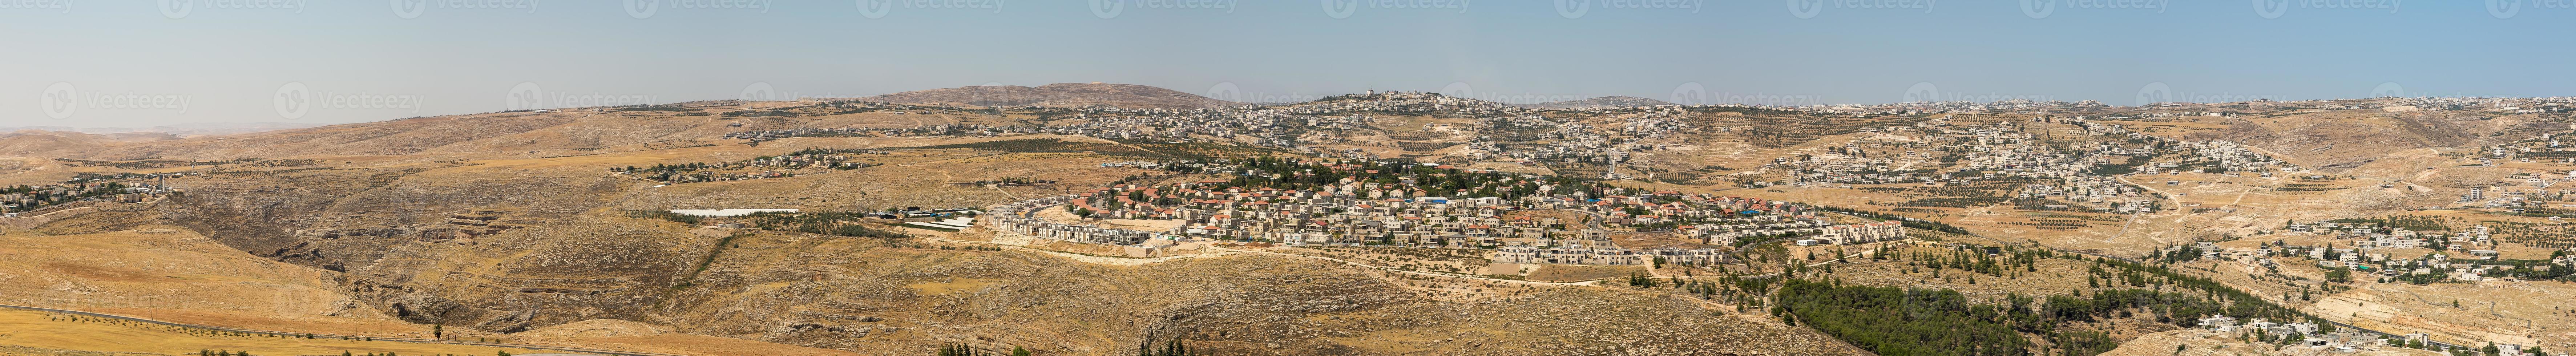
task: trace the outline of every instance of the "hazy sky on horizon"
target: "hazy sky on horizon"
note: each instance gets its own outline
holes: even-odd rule
[[[0,59],[0,126],[130,127],[207,122],[342,123],[517,109],[763,97],[850,97],[966,85],[1101,82],[1143,84],[1239,101],[1280,102],[1373,89],[1441,91],[1516,104],[1621,95],[1685,102],[1798,104],[2001,99],[2094,100],[2134,106],[2146,97],[2183,101],[2288,100],[2376,96],[2571,96],[2576,88],[2576,0],[2222,0],[2191,2],[2108,0],[1905,1],[1895,0],[1609,1],[1281,0],[1277,1],[1001,0],[712,1],[304,0],[0,0],[0,44],[16,52]]]

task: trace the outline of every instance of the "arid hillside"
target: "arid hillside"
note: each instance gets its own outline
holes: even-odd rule
[[[2412,150],[2461,147],[2471,148],[2537,137],[2542,133],[2567,130],[2567,123],[2526,114],[2518,115],[2466,112],[2429,112],[2414,110],[2369,109],[2359,110],[2308,111],[2243,116],[2218,122],[2224,129],[2193,134],[2187,138],[2227,140],[2257,146],[2282,155],[2294,162],[2329,171],[2345,171],[2382,159],[2398,159],[2391,154]]]
[[[1138,170],[1098,167],[1100,163],[1134,158],[1099,154],[1004,151],[1030,135],[992,138],[797,137],[750,145],[666,146],[558,157],[460,151],[446,160],[354,158],[275,166],[231,164],[165,182],[184,191],[145,210],[94,213],[44,226],[50,234],[106,234],[162,226],[244,254],[226,258],[265,262],[325,279],[313,291],[353,312],[415,330],[430,325],[496,337],[693,354],[735,354],[633,340],[537,338],[560,326],[607,318],[656,325],[674,335],[697,335],[885,355],[916,355],[941,344],[962,343],[997,350],[1019,345],[1052,355],[1121,355],[1145,339],[1185,338],[1206,349],[1253,355],[1415,354],[1616,354],[1690,349],[1701,354],[1858,353],[1802,329],[1751,319],[1690,300],[1579,287],[1460,286],[1458,282],[1412,281],[1358,269],[1293,258],[1249,256],[1182,260],[1133,266],[1095,265],[1036,251],[973,251],[891,240],[801,234],[716,232],[657,219],[630,217],[626,211],[707,208],[869,209],[898,206],[971,207],[1098,186]],[[861,159],[876,166],[794,177],[667,185],[609,173],[611,167],[733,161],[824,147],[889,150]],[[258,142],[394,129],[359,125],[227,140]],[[502,119],[486,117],[397,123],[417,126],[391,135],[417,135]],[[534,131],[651,123],[612,115],[547,123]],[[1483,298],[1434,297],[1423,292],[1429,283],[1482,290]],[[1000,187],[954,184],[1015,177],[1053,180],[1045,185]],[[1082,137],[1059,137],[1056,142],[1113,143]],[[224,142],[248,150],[287,150]],[[506,133],[468,142],[494,142]]]
[[[1654,106],[1540,110],[1423,93],[1352,95],[1277,107],[1174,111],[1090,107],[1200,109],[1233,104],[1148,86],[1057,83],[1039,87],[974,87],[893,94],[860,100],[728,101],[440,116],[210,137],[120,137],[29,131],[0,138],[0,183],[33,184],[104,178],[164,191],[150,203],[91,203],[113,209],[56,208],[7,232],[15,262],[0,265],[0,299],[184,320],[292,330],[332,329],[417,337],[426,329],[477,337],[672,354],[917,355],[958,343],[994,352],[1022,346],[1043,355],[1124,355],[1142,344],[1174,339],[1226,355],[1863,355],[1854,315],[1810,315],[1839,330],[1832,336],[1760,301],[1782,276],[1844,280],[1857,285],[1952,288],[1975,300],[2101,291],[2081,253],[2142,258],[2172,246],[2272,233],[2290,223],[2364,217],[2458,202],[2469,190],[2564,175],[2555,161],[2481,162],[2477,150],[2565,129],[2559,118],[2455,110],[2303,109],[2248,104],[2185,117],[2094,105],[2071,110],[2116,118],[2091,120],[2035,111],[1851,113],[1767,108]],[[1270,246],[1195,247],[1177,255],[1121,256],[1121,246],[1006,242],[987,230],[922,228],[872,216],[805,226],[807,215],[704,220],[668,213],[676,209],[797,209],[838,219],[903,208],[971,210],[1112,186],[1306,174],[1167,170],[1162,164],[1249,157],[1382,160],[1405,167],[1547,174],[1639,192],[1741,197],[1901,217],[1927,241],[2013,246],[2035,261],[1964,275],[1920,268],[1968,262],[1964,247],[1926,243],[1906,257],[1864,256],[1838,246],[1781,252],[1680,237],[1672,226],[1601,226],[1610,213],[1548,212],[1619,241],[1732,248],[1753,258],[1717,268],[1488,264],[1483,249],[1457,248],[1445,275],[1363,266]],[[2168,340],[2171,321],[2104,319],[2101,337],[2024,332],[2034,349],[2106,352],[2109,341]],[[1084,219],[1071,207],[1039,213],[1080,223],[1179,226],[1175,220]],[[1618,284],[1623,273],[1671,282]],[[1821,214],[1825,220],[1869,221],[1855,214]],[[1755,278],[1713,277],[1729,268]]]

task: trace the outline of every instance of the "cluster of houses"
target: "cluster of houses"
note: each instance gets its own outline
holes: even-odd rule
[[[1136,245],[1154,240],[1211,239],[1273,242],[1291,245],[1385,246],[1436,248],[1490,248],[1498,262],[1634,265],[1661,258],[1669,263],[1721,264],[1729,261],[1721,249],[1630,250],[1611,244],[1612,233],[1669,233],[1717,246],[1776,240],[1796,240],[1801,244],[1854,244],[1903,239],[1906,229],[1896,222],[1834,223],[1831,216],[1804,205],[1772,200],[1662,191],[1632,191],[1622,188],[1564,190],[1533,175],[1510,178],[1520,184],[1540,184],[1535,193],[1507,198],[1493,195],[1456,198],[1436,196],[1406,177],[1393,184],[1347,177],[1308,190],[1242,186],[1231,180],[1215,179],[1155,186],[1131,184],[1112,185],[1073,195],[1042,198],[996,206],[991,226],[1000,231],[1032,237],[1114,245]],[[1047,221],[1032,213],[1045,209],[1065,209],[1089,218],[1168,220],[1180,223],[1167,231],[1141,231]],[[1258,170],[1220,166],[1220,172],[1261,176]]]
[[[1670,149],[1670,145],[1643,143],[1650,139],[1662,138],[1700,128],[1683,120],[1689,112],[1675,105],[1639,109],[1601,110],[1605,114],[1619,115],[1622,119],[1619,127],[1601,127],[1579,122],[1543,122],[1556,128],[1542,133],[1524,143],[1503,143],[1489,136],[1472,141],[1458,154],[1476,160],[1507,160],[1526,165],[1606,165],[1624,162],[1641,153]]]
[[[2276,339],[2296,340],[2292,346],[2341,354],[2345,354],[2402,344],[2437,351],[2460,351],[2477,352],[2468,346],[2446,343],[2434,340],[2427,333],[2389,334],[2348,328],[2330,331],[2316,323],[2308,322],[2279,323],[2260,318],[2245,319],[2241,324],[2238,318],[2223,316],[2213,316],[2197,320],[2200,327],[2223,333],[2258,333]],[[2522,344],[2490,344],[2496,348],[2494,355],[2536,355],[2526,352]]]
[[[2224,316],[2215,316],[2198,320],[2202,327],[2224,333],[2259,333],[2272,337],[2285,339],[2295,336],[2299,347],[2330,350],[2337,353],[2348,353],[2388,346],[2383,335],[2377,333],[2343,330],[2321,333],[2320,325],[2309,322],[2277,323],[2261,318],[2251,318],[2241,325],[2236,318]],[[2415,334],[2408,337],[2423,338],[2424,334]]]
[[[2503,114],[2521,114],[2576,111],[2576,97],[2503,98],[2483,97],[2416,97],[2400,99],[2395,105],[2413,106],[2420,109],[2462,111],[2480,111]]]
[[[2263,244],[2260,248],[2219,247],[2210,242],[2199,242],[2194,246],[2204,258],[2235,262],[2254,267],[2274,267],[2280,265],[2271,257],[2304,257],[2324,268],[2349,270],[2376,277],[2379,282],[2407,280],[2476,282],[2512,267],[2487,261],[2499,259],[2498,242],[2492,238],[2493,228],[2480,224],[2451,234],[2423,232],[2364,223],[2341,223],[2321,221],[2310,223],[2294,223],[2287,226],[2289,232],[2331,236],[2340,242],[2318,245]],[[2576,268],[2569,258],[2559,257],[2535,268],[2543,273],[2562,268]],[[2416,257],[2394,256],[2390,250],[2436,249]]]
[[[1170,232],[1151,232],[1125,229],[1105,228],[1095,224],[1064,224],[1037,217],[1036,211],[1066,204],[1078,197],[1070,195],[1039,198],[994,206],[984,215],[989,222],[987,226],[998,233],[1022,236],[1039,239],[1071,241],[1085,243],[1128,246],[1145,244],[1150,240],[1179,241],[1183,236]]]
[[[2576,189],[2549,189],[2558,184],[2576,180],[2576,172],[2543,172],[2521,171],[2495,181],[2471,187],[2455,204],[2499,210],[2510,210],[2518,213],[2536,210],[2576,210],[2576,193]],[[2576,164],[2576,143],[2564,142],[2559,136],[2576,130],[2576,125],[2570,125],[2570,131],[2546,133],[2536,137],[2487,147],[2483,151],[2486,155],[2474,156],[2484,165],[2492,166],[2507,162],[2536,163]]]
[[[1480,116],[1503,116],[1534,115],[1539,111],[1498,102],[1418,91],[1382,91],[1370,90],[1361,94],[1341,96],[1292,105],[1283,109],[1286,113],[1301,115],[1328,115],[1358,112],[1370,112],[1404,114],[1452,113]]]
[[[841,128],[794,128],[790,129],[741,131],[729,133],[722,137],[726,139],[744,139],[755,143],[759,142],[792,137],[819,136],[859,136],[870,135],[884,131],[876,129]]]
[[[1549,247],[1520,245],[1499,247],[1489,254],[1489,259],[1495,263],[1538,264],[1568,264],[1622,266],[1645,265],[1648,261],[1641,251],[1612,247],[1585,247],[1581,246]]]
[[[2152,168],[2171,172],[2185,165],[2207,166],[2204,171],[2214,170],[2219,173],[2250,172],[2267,177],[2273,176],[2272,170],[2303,171],[2298,166],[2285,163],[2271,156],[2254,151],[2234,142],[2221,140],[2210,140],[2206,141],[2185,141],[2178,144],[2185,155],[2181,157],[2181,162],[2164,162]]]
[[[1624,121],[1617,127],[1595,127],[1589,124],[1555,121],[1539,113],[1543,111],[1489,101],[1420,92],[1396,91],[1374,91],[1287,105],[1189,109],[1090,107],[1074,109],[1071,119],[1040,125],[943,124],[897,129],[809,128],[741,131],[725,137],[758,141],[801,136],[992,136],[1019,134],[1057,134],[1119,140],[1185,143],[1226,142],[1300,151],[1314,155],[1377,160],[1377,155],[1355,149],[1330,151],[1311,144],[1335,142],[1345,134],[1374,132],[1381,115],[1464,115],[1481,119],[1473,124],[1433,123],[1419,129],[1430,131],[1449,131],[1458,136],[1476,137],[1462,154],[1477,159],[1509,159],[1528,164],[1601,165],[1625,161],[1634,153],[1666,148],[1637,142],[1697,129],[1682,119],[1690,112],[1679,105],[1636,109],[1593,109],[1599,113],[1623,115]],[[1533,143],[1503,144],[1495,138],[1525,131],[1546,131],[1539,137],[1513,137]]]
[[[1230,142],[1285,149],[1308,149],[1306,143],[1325,141],[1324,135],[1357,130],[1370,130],[1377,118],[1367,113],[1402,114],[1450,113],[1480,117],[1499,122],[1547,122],[1534,111],[1498,103],[1419,92],[1370,92],[1366,94],[1344,96],[1303,103],[1270,107],[1248,106],[1196,109],[1093,107],[1078,108],[1067,122],[1042,125],[979,125],[947,124],[901,129],[813,129],[749,131],[732,134],[731,138],[757,139],[806,135],[957,136],[991,136],[1038,133],[1094,137],[1103,139],[1185,143],[1206,142]],[[1465,127],[1435,127],[1427,129],[1473,130]]]
[[[627,166],[609,168],[617,174],[632,176],[670,184],[791,177],[822,171],[864,168],[883,164],[852,161],[866,155],[885,155],[888,151],[814,148],[798,151],[783,155],[758,157],[735,162],[716,164],[703,163],[673,164],[658,164],[648,167]]]
[[[152,183],[166,175],[121,174],[114,176],[85,176],[59,183],[40,185],[23,185],[0,187],[0,217],[12,217],[37,214],[43,209],[97,203],[140,203],[170,192],[167,187]]]
[[[1813,154],[1778,159],[1763,168],[1777,168],[1802,172],[1767,184],[1839,183],[1844,184],[1933,183],[1962,183],[1982,180],[2039,178],[2057,181],[2032,185],[2017,194],[2019,198],[2051,198],[2086,204],[2096,210],[2118,210],[2153,202],[2132,185],[2124,184],[2099,169],[2106,166],[2132,167],[2137,174],[2178,173],[2190,168],[2225,173],[2242,172],[2271,176],[2274,169],[2298,171],[2297,167],[2227,141],[2176,141],[2128,130],[2124,125],[2103,124],[2076,118],[2041,117],[2032,119],[2032,123],[2061,123],[2075,126],[2078,130],[2033,130],[2022,122],[1999,122],[1989,125],[1954,125],[1946,118],[1924,121],[1911,126],[1884,128],[1879,134]],[[2103,138],[2062,148],[2047,141],[2065,135],[2082,135]],[[2150,165],[2135,160],[2168,155],[2173,157]]]
[[[1746,182],[1753,187],[1827,185],[1918,183],[1933,185],[2005,180],[2022,183],[2010,198],[2045,202],[2033,209],[2082,210],[2125,213],[2157,210],[2157,198],[2098,169],[2104,167],[2144,163],[2131,161],[2192,148],[2182,145],[2160,145],[2164,139],[2129,131],[2125,127],[2094,123],[2078,119],[2043,117],[2032,121],[2075,125],[2080,131],[2060,127],[2036,131],[2023,122],[2000,122],[1992,124],[1958,125],[1945,118],[1924,121],[1911,126],[1883,128],[1876,134],[1810,154],[1779,158],[1760,168],[1794,173],[1773,179]],[[2105,138],[2067,147],[2051,144],[2047,136],[2086,135]]]

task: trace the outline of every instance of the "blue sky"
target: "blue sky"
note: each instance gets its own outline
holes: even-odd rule
[[[1874,103],[1905,101],[1910,90],[1937,87],[1937,98],[2094,100],[2134,106],[2141,89],[2160,82],[2179,100],[2365,98],[2394,84],[2409,96],[2576,96],[2576,44],[2576,0],[2221,0],[2169,3],[2121,0],[1945,1],[1870,0],[1610,1],[1279,0],[1275,1],[1001,0],[716,1],[294,0],[0,0],[0,44],[13,51],[0,64],[0,126],[135,126],[213,122],[354,122],[523,108],[736,98],[745,95],[847,97],[991,83],[1032,86],[1060,82],[1134,83],[1253,101],[1289,101],[1369,89],[1445,91],[1501,101],[1530,102],[1613,95],[1715,102]]]

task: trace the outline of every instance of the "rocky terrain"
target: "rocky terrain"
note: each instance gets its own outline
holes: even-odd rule
[[[2444,113],[2407,110],[2338,110],[2243,117],[2217,122],[2227,128],[2189,136],[2195,139],[2221,139],[2258,146],[2321,169],[2337,172],[2351,170],[2382,159],[2397,159],[2390,153],[2417,150],[2491,145],[2536,137],[2544,133],[2567,130],[2566,123],[2530,115],[2507,115],[2476,113]]]
[[[504,337],[683,354],[739,354],[693,344],[778,348],[776,354],[918,355],[954,343],[997,352],[1023,346],[1044,355],[1130,355],[1139,344],[1175,339],[1225,355],[1863,355],[1863,349],[1755,310],[1684,294],[1480,278],[1423,277],[1272,253],[1099,263],[1112,257],[986,246],[976,234],[904,230],[927,238],[857,237],[756,229],[711,229],[633,213],[726,207],[870,212],[895,207],[971,208],[1080,191],[1131,179],[1178,179],[1167,172],[1118,167],[1109,163],[1229,154],[1342,154],[1346,150],[1473,167],[1596,178],[1612,171],[1635,176],[1622,185],[1894,211],[1963,227],[1977,243],[2030,244],[2134,257],[2166,245],[2263,233],[2290,222],[2377,215],[2456,199],[2466,189],[2550,168],[2480,166],[2464,152],[2566,129],[2561,115],[2388,108],[2316,109],[2264,104],[2154,109],[2077,105],[2055,112],[2014,110],[1864,114],[1749,107],[1664,107],[1649,98],[1608,97],[1531,106],[1602,110],[1548,110],[1503,121],[1447,106],[1427,111],[1313,109],[1357,126],[1334,128],[1293,119],[1265,127],[1325,149],[1304,153],[1252,132],[1183,144],[1062,133],[938,131],[965,125],[1068,125],[1099,121],[1068,106],[1194,109],[1236,104],[1136,84],[1064,84],[1033,87],[983,86],[898,93],[849,101],[711,102],[442,116],[220,136],[131,137],[40,130],[0,136],[0,182],[38,185],[90,174],[179,172],[155,183],[177,190],[147,207],[78,215],[0,237],[92,236],[101,247],[31,242],[6,252],[27,263],[6,266],[11,302],[77,308],[101,295],[146,294],[155,278],[247,278],[167,295],[195,300],[265,293],[273,302],[191,317],[191,305],[131,304],[118,311],[291,328],[303,317],[355,318],[358,331],[410,336],[431,325],[480,337]],[[1982,187],[1963,184],[1769,185],[1792,170],[1772,164],[1908,144],[1886,128],[1921,125],[1933,129],[2024,123],[2046,144],[2077,152],[2096,143],[2057,136],[2074,126],[2048,124],[2076,112],[2173,139],[2233,141],[2315,170],[2316,180],[2187,172],[2127,177],[2170,205],[2151,213],[2054,212],[2003,202],[1957,207],[1898,204]],[[615,168],[753,161],[808,149],[845,149],[859,167],[751,179],[677,183],[612,172]],[[1980,284],[1951,282],[1891,264],[1845,267],[1854,283],[1954,287],[1980,296],[2070,289],[2080,262],[2052,261],[2049,273]],[[1614,165],[1525,162],[1474,156],[1469,142],[1500,139],[1506,152],[1614,139],[1629,158]],[[2204,109],[2235,116],[2152,116]],[[61,249],[132,251],[63,256]],[[751,141],[736,133],[788,132]],[[1875,171],[1931,170],[1928,163]]]

